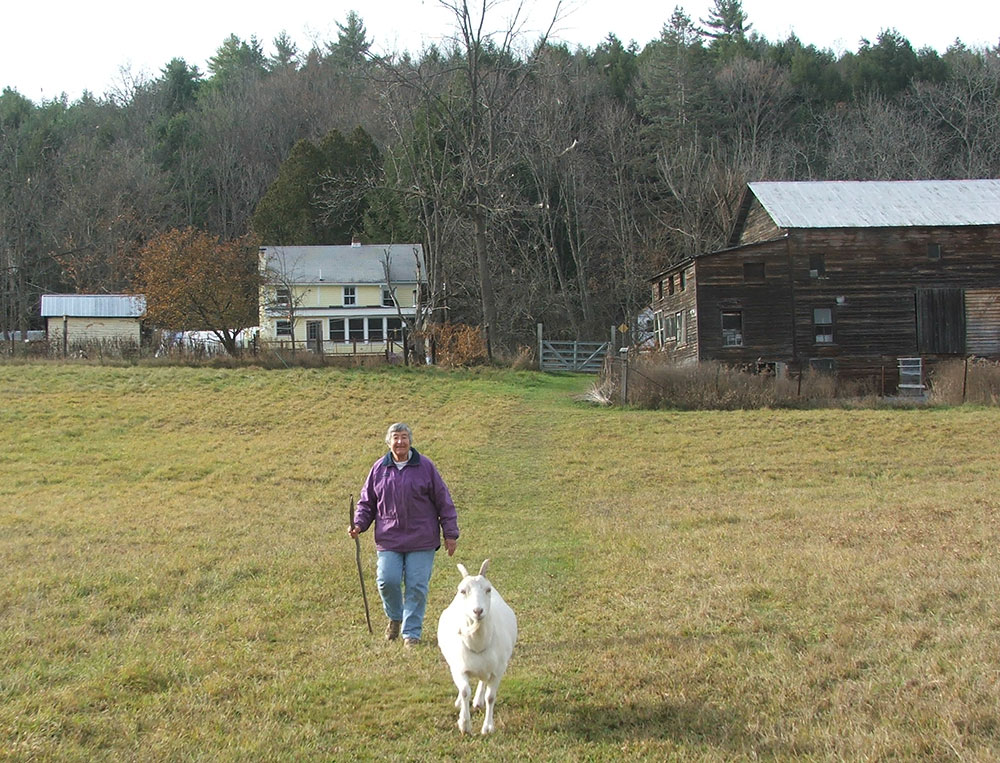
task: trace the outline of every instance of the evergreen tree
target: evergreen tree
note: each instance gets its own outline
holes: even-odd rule
[[[701,32],[711,40],[710,48],[724,59],[748,52],[750,48],[747,36],[753,25],[747,22],[747,17],[740,0],[714,0],[714,5],[710,10],[708,18],[700,20],[704,27]]]

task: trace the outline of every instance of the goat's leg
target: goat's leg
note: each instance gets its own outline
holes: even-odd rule
[[[459,730],[463,733],[472,733],[469,702],[470,703],[471,688],[467,680],[463,678],[461,681],[456,680],[456,684],[459,690],[455,705],[459,709],[458,726]]]
[[[491,682],[486,688],[485,693],[485,716],[481,732],[482,736],[494,732],[494,710],[499,682],[499,680]]]
[[[486,689],[486,685],[484,681],[480,680],[478,684],[474,699],[471,707],[478,709],[484,707],[484,698]]]

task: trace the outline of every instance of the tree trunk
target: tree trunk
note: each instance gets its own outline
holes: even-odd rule
[[[485,327],[488,359],[492,363],[492,348],[494,343],[497,315],[495,297],[489,264],[485,214],[480,209],[473,213],[475,228],[475,243],[482,302],[484,327]]]

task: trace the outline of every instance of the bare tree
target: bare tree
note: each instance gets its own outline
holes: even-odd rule
[[[955,51],[952,55],[951,74],[946,82],[939,84],[917,82],[914,86],[911,103],[915,110],[932,116],[937,123],[937,129],[950,147],[947,154],[952,157],[949,175],[961,178],[991,178],[1000,174],[1000,50],[993,49],[979,53],[968,51]]]
[[[262,254],[262,296],[261,303],[263,312],[270,316],[279,316],[288,323],[291,340],[291,352],[295,355],[295,332],[298,310],[304,300],[304,293],[297,289],[299,281],[298,259],[293,259],[283,247],[271,247],[266,255]]]
[[[505,3],[498,0],[484,0],[476,4],[463,0],[438,0],[452,15],[456,26],[446,64],[433,70],[387,63],[387,70],[397,83],[419,94],[418,102],[437,133],[436,140],[445,145],[448,176],[445,188],[416,185],[411,192],[425,197],[444,189],[445,196],[434,200],[449,206],[472,225],[482,311],[487,340],[487,352],[492,354],[497,326],[497,306],[492,272],[496,255],[490,250],[491,228],[499,223],[519,201],[504,194],[511,186],[508,180],[518,160],[511,134],[511,105],[517,93],[528,86],[538,58],[560,14],[560,2],[556,2],[552,20],[527,55],[518,48],[524,37],[524,5],[519,3],[497,31],[492,31],[493,18]]]

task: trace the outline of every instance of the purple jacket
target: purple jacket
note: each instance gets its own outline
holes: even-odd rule
[[[354,522],[363,533],[375,521],[375,545],[378,550],[405,552],[436,549],[440,548],[440,534],[449,539],[457,539],[459,535],[456,510],[446,486],[431,460],[421,455],[411,447],[411,456],[405,467],[398,469],[388,453],[373,465],[361,491],[354,515]]]

